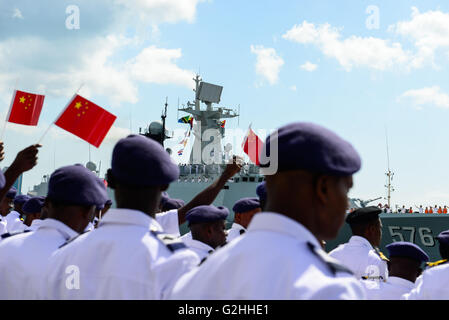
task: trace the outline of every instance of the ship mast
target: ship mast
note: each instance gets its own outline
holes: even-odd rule
[[[204,149],[211,143],[213,143],[220,154],[222,151],[221,138],[224,137],[225,129],[221,124],[220,119],[233,118],[238,116],[237,112],[229,108],[217,107],[211,106],[220,102],[223,87],[208,83],[202,81],[201,77],[197,74],[193,79],[195,83],[195,98],[194,103],[187,101],[187,107],[178,108],[178,111],[186,112],[192,115],[195,120],[193,128],[194,140],[189,162],[191,164],[205,164],[202,155]],[[218,131],[219,135],[218,136],[210,138],[214,140],[204,141],[202,138],[207,130],[211,130]],[[205,104],[206,108],[201,109],[201,102]]]
[[[385,129],[386,133],[386,140],[387,156],[387,160],[388,172],[384,174],[386,174],[388,181],[387,185],[384,186],[387,188],[387,196],[388,206],[391,210],[391,192],[395,191],[391,183],[391,182],[393,178],[394,174],[390,169],[389,156],[388,137],[387,133],[387,129]]]

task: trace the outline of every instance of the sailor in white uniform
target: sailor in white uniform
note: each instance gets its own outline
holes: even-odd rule
[[[194,252],[196,253],[201,262],[202,262],[217,248],[226,244],[226,237],[227,233],[225,229],[226,225],[226,219],[229,214],[229,210],[223,206],[217,207],[210,205],[202,205],[189,210],[186,216],[192,237],[190,238],[184,238],[183,242]]]
[[[104,187],[100,186],[97,177],[90,171],[81,165],[76,165],[59,168],[50,176],[46,203],[48,218],[42,221],[40,226],[35,232],[25,232],[14,235],[6,234],[1,237],[6,238],[0,242],[0,299],[34,299],[39,297],[42,289],[43,275],[51,254],[67,241],[82,232],[94,213],[95,206],[103,201],[107,196]]]
[[[247,232],[215,252],[198,268],[181,277],[172,292],[171,299],[227,299],[365,299],[365,293],[359,281],[354,278],[351,272],[337,261],[331,258],[321,249],[320,240],[327,240],[335,238],[344,221],[345,212],[348,204],[347,194],[352,185],[352,175],[360,169],[361,161],[358,154],[350,144],[325,128],[311,123],[294,123],[283,127],[268,137],[261,152],[263,168],[262,173],[271,173],[266,176],[267,200],[265,211],[255,215],[248,228]],[[277,160],[264,158],[271,146],[272,140],[277,149]],[[267,166],[271,165],[275,166],[276,161],[277,171],[273,174]]]
[[[379,215],[382,211],[375,206],[360,208],[347,215],[346,222],[350,225],[353,235],[347,243],[340,245],[329,253],[330,256],[338,260],[352,271],[357,279],[362,279],[375,280],[385,282],[388,276],[387,258],[377,249],[380,244],[382,233],[382,224]]]
[[[414,287],[410,292],[403,295],[402,299],[411,300],[449,300],[449,291],[448,287],[449,283],[448,279],[449,277],[449,264],[447,263],[449,260],[449,229],[440,233],[436,238],[439,243],[439,249],[441,260],[427,264],[427,268],[417,280]]]
[[[4,199],[4,201],[8,202],[10,205],[14,205],[12,209],[5,217],[6,224],[7,226],[7,230],[9,233],[22,232],[26,227],[21,219],[21,204],[15,205],[14,200],[16,196],[17,192],[16,188],[12,187],[7,193]],[[19,202],[22,199],[20,196]]]
[[[241,235],[245,232],[254,215],[261,211],[259,198],[249,197],[247,198],[243,198],[237,201],[232,208],[234,212],[234,221],[231,227],[228,231],[227,242],[229,242]]]
[[[45,273],[45,299],[164,299],[176,281],[182,274],[199,265],[199,259],[194,253],[187,249],[183,243],[164,233],[161,227],[153,217],[158,210],[161,192],[167,189],[170,183],[177,180],[179,175],[178,167],[159,143],[151,139],[136,135],[132,135],[122,139],[115,145],[112,156],[112,164],[107,173],[108,186],[114,189],[117,209],[110,209],[93,232],[87,232],[60,248],[50,259],[49,267]],[[72,286],[67,286],[68,272],[72,266],[76,266],[75,274],[76,278]]]
[[[422,273],[421,265],[429,260],[428,256],[418,245],[408,242],[396,242],[386,246],[389,254],[389,276],[387,282],[381,282],[369,280],[360,280],[366,289],[367,299],[372,300],[400,300],[402,296],[412,290],[418,277]]]
[[[38,197],[31,197],[22,207],[23,214],[25,217],[24,223],[26,227],[24,230],[35,231],[43,220],[42,213],[42,209],[44,206],[45,201],[45,197],[40,196]]]

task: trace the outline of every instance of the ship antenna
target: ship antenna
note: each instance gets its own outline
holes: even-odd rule
[[[240,103],[238,106],[238,126],[239,126],[240,112]]]
[[[165,106],[165,108],[163,114],[161,115],[162,123],[162,146],[166,137],[165,134],[165,125],[167,114],[168,101],[168,97],[166,97],[166,102],[164,106]]]
[[[390,169],[389,155],[388,136],[387,131],[387,127],[385,127],[386,140],[387,156],[387,161],[388,171],[386,174],[388,178],[388,184],[384,186],[387,188],[387,193],[388,207],[391,208],[390,201],[391,203],[391,192],[395,191],[394,190],[391,184],[392,179],[394,174]]]

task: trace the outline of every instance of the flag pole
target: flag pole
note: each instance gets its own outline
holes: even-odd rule
[[[43,139],[48,132],[51,128],[52,126],[56,121],[62,114],[67,108],[73,100],[78,94],[79,90],[84,86],[84,83],[81,84],[81,85],[70,100],[65,107],[59,114],[56,119],[52,122],[41,137],[38,142],[39,145]]]
[[[16,80],[13,90],[14,90],[14,92],[10,105],[8,112],[6,116],[5,120],[0,136],[0,141],[4,140],[3,139],[3,137],[6,127],[11,110],[12,105],[15,99],[16,91],[16,89],[18,85],[19,77]]]

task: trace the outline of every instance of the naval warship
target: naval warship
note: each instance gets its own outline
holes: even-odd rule
[[[382,213],[380,216],[383,226],[380,250],[386,252],[385,246],[390,243],[398,241],[408,241],[418,244],[429,256],[431,261],[439,260],[438,242],[435,238],[440,232],[449,229],[449,215],[441,214],[422,214],[416,213]],[[223,150],[223,161],[230,149],[222,148],[221,143],[225,133],[225,127],[220,125],[222,119],[233,118],[238,116],[237,112],[231,109],[214,106],[219,104],[223,87],[204,82],[198,75],[194,78],[195,84],[195,97],[194,102],[187,102],[187,107],[178,108],[178,111],[190,114],[197,124],[201,122],[201,126],[193,126],[193,151],[196,148],[202,152],[211,142],[200,139],[206,130],[216,130],[220,133],[214,142]],[[226,165],[224,160],[222,164],[208,164],[200,157],[195,157],[195,152],[191,152],[189,162],[185,164],[179,164],[180,172],[180,178],[171,184],[168,190],[170,197],[183,199],[186,203],[212,183],[221,173]],[[227,182],[213,203],[215,205],[223,205],[230,209],[227,225],[228,229],[233,221],[232,207],[239,198],[256,196],[256,186],[264,180],[264,176],[259,173],[259,168],[253,164],[247,164],[244,169]],[[145,130],[139,129],[139,134],[158,141],[164,146],[164,141],[173,137],[166,128],[167,106],[167,101],[160,121],[153,121]],[[344,224],[337,237],[333,240],[326,243],[326,251],[330,251],[340,244],[348,241],[351,236],[351,231],[348,225]],[[44,176],[42,183],[35,186],[28,194],[35,196],[43,196],[47,194],[49,176]],[[348,206],[352,209],[363,207],[380,198],[365,201],[360,199],[350,198]],[[391,193],[392,189],[391,184],[393,173],[388,169],[387,176],[388,204],[390,208]],[[94,163],[88,163],[87,167],[98,174]],[[185,224],[181,226],[181,234],[187,233],[188,229]],[[111,199],[114,200],[113,191],[108,188],[108,193]],[[172,153],[171,148],[166,148],[167,152]]]

